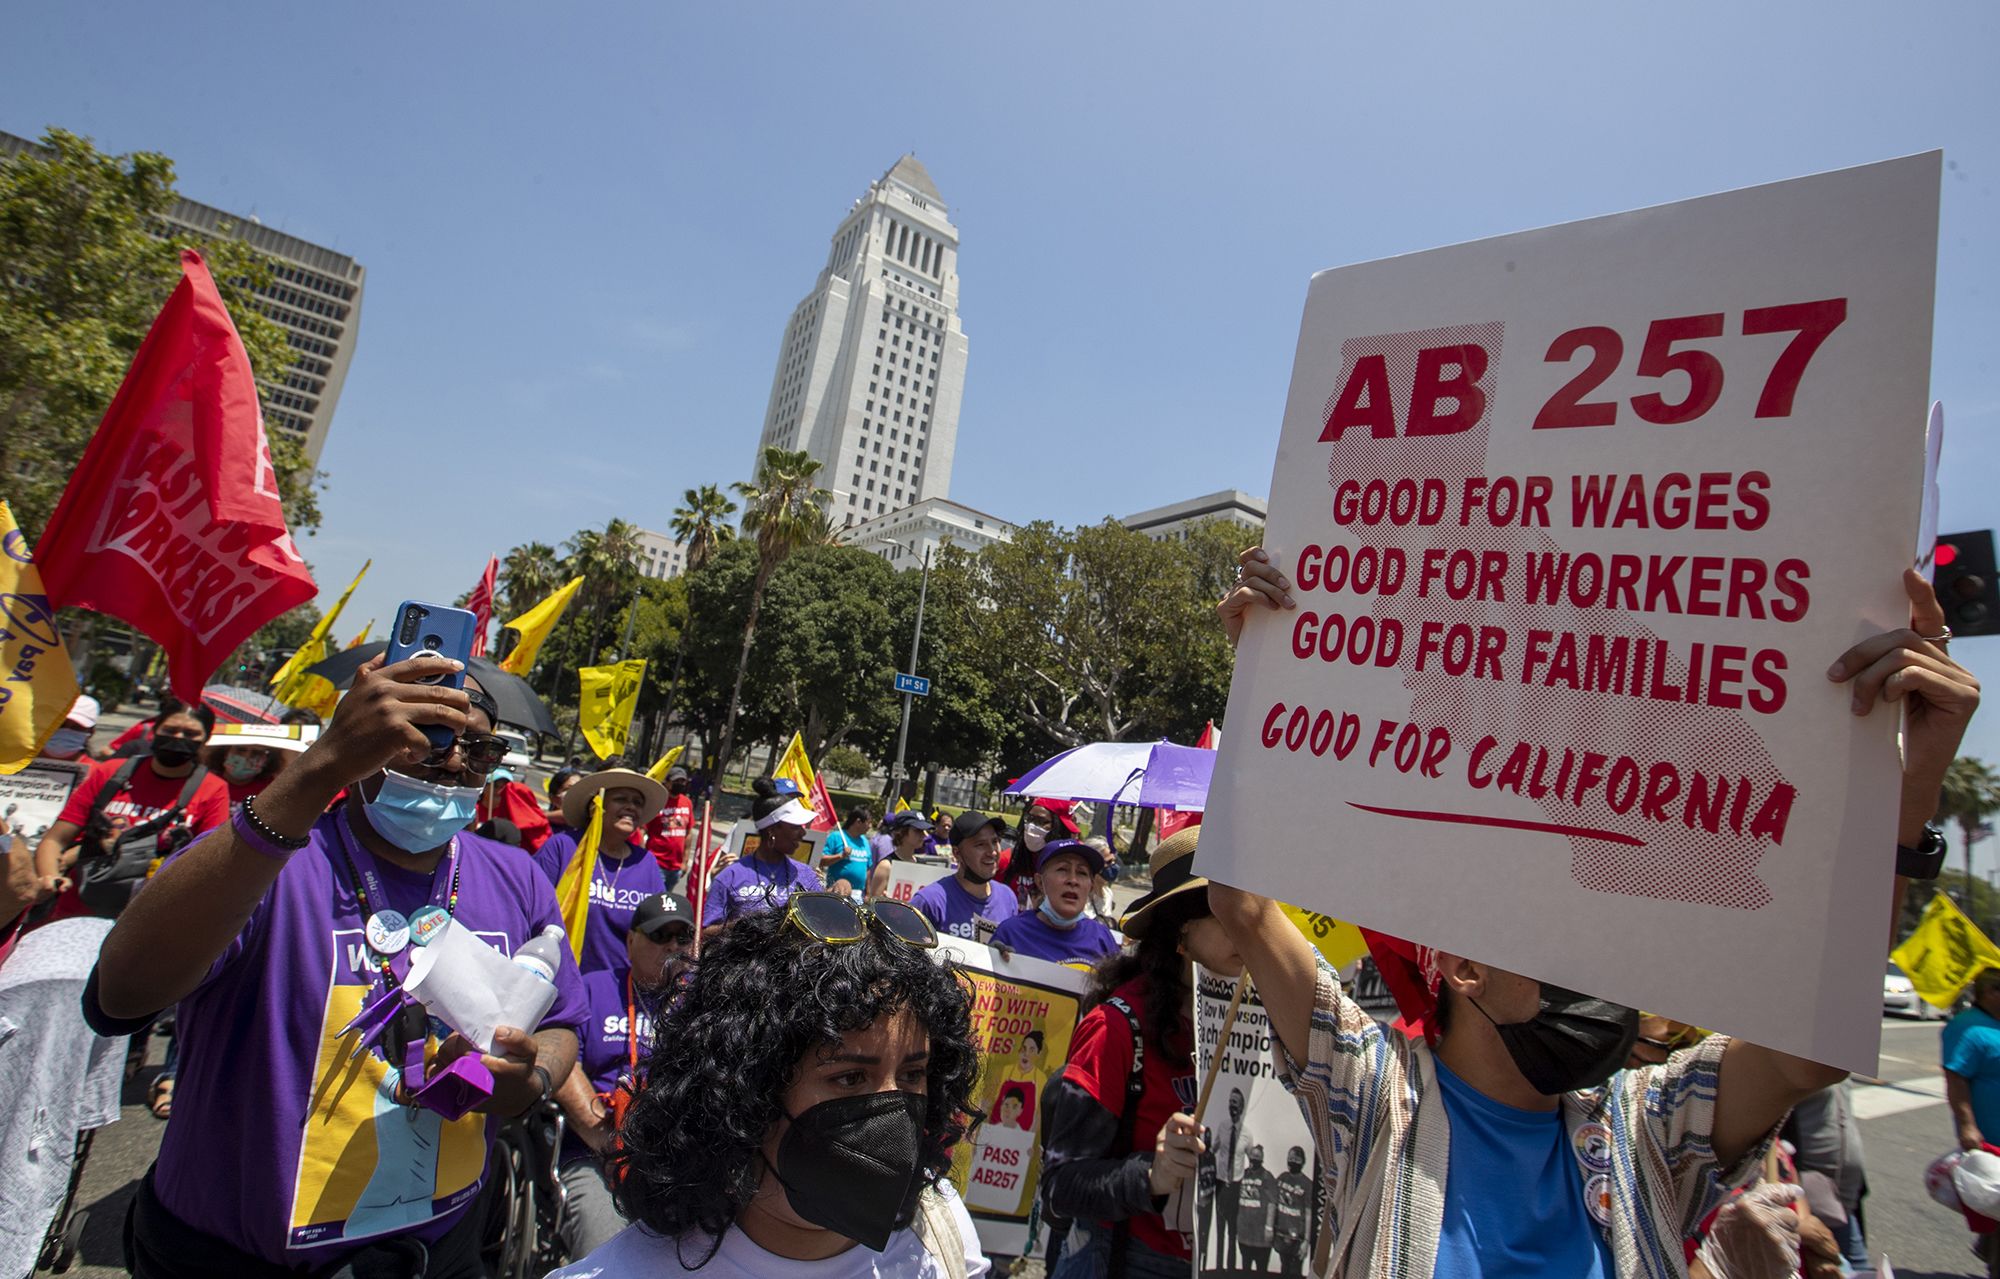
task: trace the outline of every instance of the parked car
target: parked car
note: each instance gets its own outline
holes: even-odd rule
[[[1885,1014],[1912,1017],[1925,1021],[1945,1018],[1948,1013],[1933,1006],[1918,995],[1911,980],[1894,962],[1887,964],[1883,990],[1883,1010]]]
[[[531,762],[530,745],[527,736],[509,729],[499,728],[496,734],[508,743],[508,750],[502,761],[502,766],[512,772],[518,778],[524,778]]]

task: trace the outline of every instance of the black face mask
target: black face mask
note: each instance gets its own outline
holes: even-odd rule
[[[1638,1034],[1639,1011],[1545,983],[1539,983],[1540,1008],[1536,1016],[1525,1023],[1493,1024],[1513,1061],[1529,1084],[1543,1095],[1553,1096],[1602,1084],[1624,1065]],[[1474,1001],[1469,1002],[1492,1022],[1492,1018]]]
[[[820,1103],[793,1118],[779,1146],[775,1171],[794,1211],[805,1220],[853,1240],[877,1252],[884,1250],[892,1234],[913,1222],[924,1181],[921,1175],[925,1096],[898,1090],[839,1098]]]
[[[179,767],[193,761],[200,745],[186,738],[156,736],[152,744],[152,754],[155,761],[166,767]]]

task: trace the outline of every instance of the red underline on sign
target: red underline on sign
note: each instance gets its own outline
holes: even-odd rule
[[[1350,806],[1374,813],[1407,819],[1460,824],[1469,824],[1535,831],[1573,837],[1593,839],[1640,847],[1644,846],[1643,840],[1622,833],[1586,827],[1467,814],[1385,808],[1347,801]]]

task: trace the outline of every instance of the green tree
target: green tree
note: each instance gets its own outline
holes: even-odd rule
[[[720,544],[735,538],[735,531],[727,522],[737,511],[736,504],[711,483],[685,490],[682,505],[674,511],[670,528],[685,550],[687,570],[692,571],[704,565]]]
[[[955,545],[946,544],[933,559],[921,643],[915,672],[932,679],[930,696],[914,699],[906,758],[910,773],[943,769],[990,773],[1009,737],[1011,718],[1003,709],[993,675],[979,659],[970,612],[979,607],[972,584],[976,557]],[[890,595],[892,648],[897,662],[907,661],[921,583],[921,569],[907,569],[899,574]],[[901,711],[899,702],[879,737],[866,745],[881,759],[893,758]]]
[[[717,768],[726,768],[734,743],[735,727],[764,593],[774,569],[798,548],[826,543],[832,532],[826,508],[827,496],[814,482],[821,463],[806,452],[767,447],[760,458],[754,480],[731,486],[744,503],[743,532],[755,540],[759,563],[751,587],[738,661],[717,752]]]
[[[842,745],[829,748],[820,756],[818,763],[819,769],[831,777],[840,788],[848,789],[858,782],[865,779],[873,772],[874,766],[867,756],[853,747]]]
[[[519,616],[564,584],[562,561],[553,547],[536,540],[510,549],[503,558],[496,580],[502,620]]]
[[[897,703],[890,695],[894,669],[892,615],[887,600],[897,575],[881,557],[851,547],[819,546],[799,549],[771,574],[764,597],[765,635],[753,654],[748,672],[767,732],[785,736],[797,729],[810,758],[852,737],[871,741],[888,722]]]
[[[1937,816],[1940,821],[1954,821],[1959,825],[1965,862],[1964,871],[1968,905],[1973,891],[1972,849],[1976,834],[1991,815],[2000,811],[2000,775],[1987,763],[1974,757],[1962,756],[1953,760],[1944,777]]]
[[[285,331],[255,309],[253,290],[269,283],[271,260],[238,239],[205,237],[164,222],[177,197],[171,160],[145,151],[117,157],[99,152],[88,139],[53,128],[43,138],[44,151],[0,161],[0,404],[0,467],[17,520],[32,537],[38,535],[108,406],[147,330],[180,278],[179,252],[190,247],[203,253],[260,379],[280,382],[293,359]],[[296,437],[274,430],[269,442],[291,528],[296,534],[317,527],[316,477]]]
[[[1122,741],[1167,736],[1191,740],[1204,720],[1219,715],[1226,698],[1230,653],[1211,610],[1219,589],[1222,536],[1208,531],[1185,540],[1156,541],[1110,521],[1068,531],[1041,521],[1019,530],[1011,542],[987,546],[972,563],[960,597],[938,601],[963,623],[971,660],[987,675],[1003,713],[1041,736],[1044,746],[1061,749],[1093,741]]]

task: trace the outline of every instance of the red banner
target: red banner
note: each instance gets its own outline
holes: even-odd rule
[[[497,570],[497,557],[490,558],[479,583],[468,599],[467,607],[474,615],[475,627],[471,651],[472,656],[486,656],[488,644],[487,638],[491,621]]]
[[[53,607],[85,607],[127,620],[158,642],[168,655],[173,691],[185,701],[197,701],[203,684],[235,648],[267,621],[312,598],[318,591],[286,527],[249,359],[200,254],[182,252],[183,277],[150,329],[37,545],[36,555]]]

